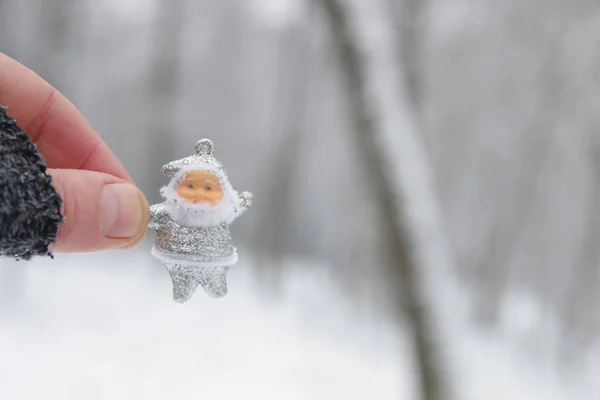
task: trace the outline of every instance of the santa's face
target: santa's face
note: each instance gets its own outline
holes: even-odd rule
[[[178,183],[177,194],[186,202],[198,203],[203,202],[209,203],[214,206],[218,205],[223,199],[223,191],[218,177],[213,173],[206,171],[191,171]]]
[[[214,226],[223,223],[230,223],[235,217],[236,211],[239,207],[239,197],[224,176],[219,177],[216,173],[200,169],[188,171],[181,175],[173,177],[170,183],[160,191],[166,200],[169,212],[175,221],[183,225],[202,227]]]

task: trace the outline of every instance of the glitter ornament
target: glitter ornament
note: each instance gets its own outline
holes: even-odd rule
[[[226,276],[230,266],[236,265],[238,258],[237,250],[233,245],[229,226],[252,204],[252,194],[248,192],[237,193],[228,180],[224,167],[214,156],[214,144],[208,139],[203,139],[197,142],[194,155],[168,163],[162,167],[163,174],[170,178],[170,182],[160,190],[165,202],[151,206],[150,228],[156,230],[157,235],[152,251],[153,256],[160,260],[169,272],[173,282],[173,297],[176,302],[183,303],[190,299],[200,284],[207,294],[216,298],[225,296],[227,292]]]

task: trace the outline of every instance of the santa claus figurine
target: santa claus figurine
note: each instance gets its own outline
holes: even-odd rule
[[[161,261],[169,272],[173,282],[173,297],[175,301],[182,303],[190,299],[199,284],[211,296],[217,298],[225,296],[227,292],[226,274],[230,266],[236,264],[238,257],[237,251],[232,242],[229,225],[242,214],[252,204],[252,194],[248,192],[237,193],[229,182],[225,169],[213,154],[215,145],[208,139],[203,139],[197,142],[194,155],[165,164],[162,169],[163,174],[171,178],[169,183],[160,190],[165,202],[151,206],[151,218],[148,227],[157,231],[157,237],[151,253]]]

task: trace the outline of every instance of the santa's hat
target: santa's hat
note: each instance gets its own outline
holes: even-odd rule
[[[214,156],[214,145],[211,140],[205,138],[198,141],[195,146],[195,154],[181,159],[169,162],[162,167],[163,174],[171,178],[171,183],[160,190],[164,194],[164,190],[174,190],[174,185],[186,176],[187,172],[196,171],[205,171],[210,172],[217,176],[229,202],[231,202],[235,209],[239,208],[240,201],[238,193],[233,188],[227,176],[227,173],[224,167]]]
[[[232,186],[228,179],[226,171],[222,164],[214,156],[214,146],[211,140],[205,138],[197,142],[195,146],[195,154],[166,164],[162,168],[163,174],[171,178],[169,183],[161,189],[161,193],[171,208],[173,213],[183,212],[181,220],[186,220],[186,225],[190,222],[189,218],[197,215],[203,222],[195,221],[194,226],[212,226],[216,223],[231,223],[239,215],[240,211],[250,206],[252,199],[252,194],[248,192],[238,193]],[[204,213],[192,214],[187,213],[190,209],[200,211],[206,206],[202,203],[196,204],[184,204],[178,200],[177,188],[182,179],[191,171],[205,171],[213,173],[219,179],[223,193],[223,200],[216,206],[211,205],[210,210],[212,219],[206,220]]]
[[[188,172],[198,170],[203,170],[214,173],[216,175],[221,179],[227,180],[226,172],[223,166],[214,156],[214,145],[210,139],[205,138],[198,141],[195,146],[195,154],[181,159],[169,162],[162,167],[162,173],[169,177],[182,177]]]

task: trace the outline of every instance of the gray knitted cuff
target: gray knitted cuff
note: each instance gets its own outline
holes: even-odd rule
[[[56,241],[59,226],[63,221],[61,210],[62,201],[52,184],[52,178],[46,174],[47,166],[27,134],[20,129],[15,120],[8,117],[6,108],[0,106],[0,256],[29,260],[35,256],[52,256],[49,246]]]

